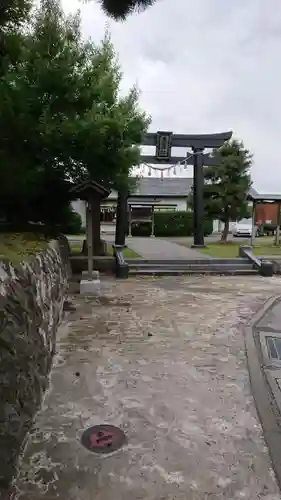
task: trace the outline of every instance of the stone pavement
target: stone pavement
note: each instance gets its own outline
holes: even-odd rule
[[[99,298],[74,297],[77,309],[60,329],[57,355],[51,378],[51,384],[28,441],[15,484],[15,499],[28,500],[236,500],[280,500],[280,495],[270,462],[251,393],[244,350],[243,326],[271,295],[281,293],[281,284],[279,278],[246,277],[176,277],[109,282],[109,290]],[[121,450],[106,456],[93,454],[81,446],[80,439],[84,429],[101,422],[122,427],[129,441]]]
[[[138,254],[143,258],[148,260],[152,259],[167,260],[177,260],[200,259],[210,259],[211,257],[207,255],[201,253],[197,250],[189,248],[179,245],[174,242],[158,238],[143,238],[135,237],[131,238],[126,238],[127,246]]]
[[[163,260],[177,260],[200,259],[209,259],[213,257],[201,253],[197,250],[180,245],[173,241],[158,238],[138,237],[127,237],[126,242],[127,246],[134,251],[141,257],[148,260],[152,259]],[[115,234],[107,233],[101,237],[109,244],[113,244],[115,240]],[[84,239],[85,235],[79,236],[80,235],[72,237],[68,236],[69,242],[78,242]]]

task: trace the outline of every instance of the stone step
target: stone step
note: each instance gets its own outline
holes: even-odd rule
[[[180,269],[174,268],[154,268],[150,268],[142,269],[129,269],[129,275],[131,276],[144,275],[142,276],[156,275],[160,276],[167,275],[200,275],[204,274],[221,275],[258,275],[258,271],[251,268],[239,269],[219,268],[221,267],[215,268],[205,269],[199,268]]]
[[[148,263],[144,264],[129,264],[129,269],[132,270],[134,269],[139,270],[148,270],[152,269],[163,270],[167,269],[172,270],[183,270],[183,271],[192,269],[193,270],[206,270],[204,271],[213,270],[239,270],[237,269],[244,270],[252,270],[253,268],[252,263],[242,264],[219,264],[213,263],[207,264],[209,263],[193,264],[185,264],[180,263],[176,264],[167,264],[157,263],[153,264]]]
[[[178,260],[172,259],[168,260],[152,259],[125,259],[129,265],[141,264],[158,265],[193,265],[198,264],[203,265],[201,264],[207,265],[214,264],[218,265],[219,264],[224,264],[222,265],[230,264],[249,265],[249,260],[246,258],[219,259],[214,258],[206,259],[190,259],[182,260],[184,259]]]

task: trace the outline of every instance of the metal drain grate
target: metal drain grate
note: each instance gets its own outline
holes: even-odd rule
[[[268,352],[269,357],[272,361],[273,360],[281,361],[281,338],[277,337],[266,337],[266,341]]]
[[[102,425],[97,425],[85,430],[82,436],[81,441],[82,445],[90,451],[95,453],[102,454],[112,453],[120,448],[124,445],[126,441],[126,437],[124,433],[121,429],[114,426],[104,424]]]

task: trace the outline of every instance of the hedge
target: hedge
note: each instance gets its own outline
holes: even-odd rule
[[[80,214],[70,209],[67,219],[65,223],[61,228],[61,232],[65,234],[73,235],[77,234],[81,234],[84,232],[82,226],[82,219]]]
[[[154,232],[155,236],[162,237],[193,236],[193,212],[178,211],[176,212],[155,212],[154,217]],[[151,236],[151,222],[132,222],[132,236]],[[212,233],[213,229],[213,221],[206,219],[204,222],[204,235],[206,236]]]

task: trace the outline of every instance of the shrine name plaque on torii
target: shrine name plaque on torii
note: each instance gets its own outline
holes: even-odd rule
[[[140,162],[143,163],[162,166],[167,165],[176,165],[179,163],[184,163],[188,165],[193,165],[194,169],[193,182],[194,204],[194,247],[204,247],[204,232],[203,228],[204,212],[204,173],[203,169],[204,165],[216,165],[215,160],[208,154],[204,154],[204,149],[216,149],[222,146],[224,142],[230,140],[232,136],[232,131],[222,133],[212,134],[175,134],[165,131],[159,131],[155,133],[147,133],[144,138],[142,145],[147,146],[155,146],[156,150],[154,155],[141,155]],[[192,151],[187,151],[186,156],[182,157],[176,156],[172,156],[172,148],[190,148]]]

